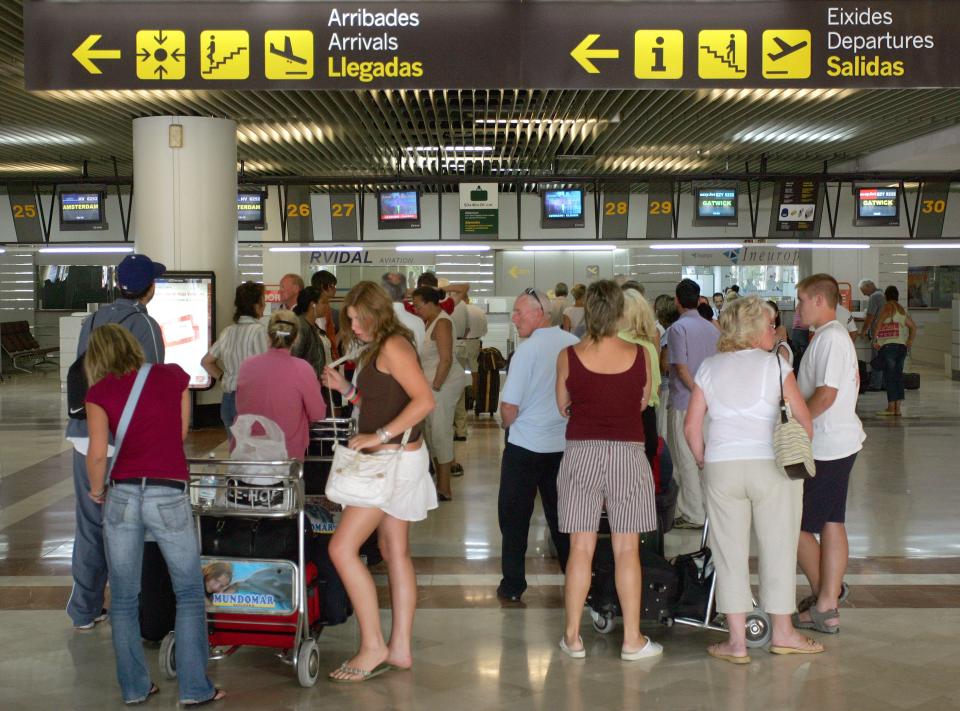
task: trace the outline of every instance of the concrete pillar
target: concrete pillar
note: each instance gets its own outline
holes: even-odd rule
[[[170,271],[213,270],[216,276],[216,335],[231,322],[237,278],[237,221],[236,212],[237,178],[236,123],[230,120],[198,117],[161,116],[135,119],[133,123],[134,171],[133,223],[136,251],[165,264]],[[211,406],[220,401],[221,392],[218,384],[214,389],[197,394],[197,404]]]
[[[213,270],[216,274],[216,326],[218,331],[231,322],[237,277],[236,159],[236,122],[217,118],[161,116],[135,119],[133,125],[134,175],[133,221],[136,251],[163,263],[171,270]],[[182,147],[170,147],[179,142]]]

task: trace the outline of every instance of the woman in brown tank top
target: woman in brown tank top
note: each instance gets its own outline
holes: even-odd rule
[[[336,370],[326,367],[322,381],[359,406],[359,433],[348,441],[349,448],[371,452],[396,447],[406,429],[412,432],[403,453],[394,496],[390,503],[381,509],[346,506],[329,546],[329,554],[347,590],[359,623],[361,638],[359,652],[329,675],[336,682],[361,682],[391,669],[408,669],[412,666],[411,641],[416,599],[416,578],[408,547],[409,522],[425,519],[427,511],[437,507],[436,490],[429,476],[427,452],[420,436],[420,423],[434,407],[434,397],[418,361],[412,333],[398,321],[391,300],[379,285],[365,280],[352,288],[344,300],[340,326],[341,342],[344,353],[362,349],[358,358],[357,389]],[[388,645],[381,629],[376,588],[367,566],[360,560],[359,549],[375,529],[378,534],[379,547],[388,567],[391,594],[392,628]]]

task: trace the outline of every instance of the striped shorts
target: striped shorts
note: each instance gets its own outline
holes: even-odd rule
[[[600,440],[574,440],[567,442],[558,477],[558,509],[560,530],[565,533],[597,532],[604,504],[607,511],[611,531],[615,533],[638,533],[656,530],[655,486],[643,443]]]

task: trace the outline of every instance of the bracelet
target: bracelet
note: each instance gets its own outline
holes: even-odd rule
[[[381,427],[376,430],[376,433],[380,440],[381,444],[387,444],[393,436],[390,432],[385,429]]]

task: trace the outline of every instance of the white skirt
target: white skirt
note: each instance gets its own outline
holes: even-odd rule
[[[427,446],[422,441],[420,448],[414,451],[404,451],[401,457],[394,494],[391,501],[380,510],[397,519],[410,522],[425,520],[429,511],[438,508],[438,502],[436,488],[429,474],[429,458]]]

